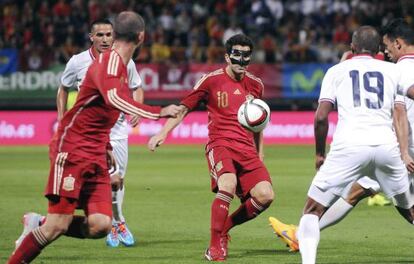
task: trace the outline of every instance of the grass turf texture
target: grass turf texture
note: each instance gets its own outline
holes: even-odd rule
[[[209,240],[210,204],[214,196],[209,189],[210,181],[203,152],[203,146],[170,146],[164,145],[155,153],[150,153],[142,146],[131,146],[128,172],[126,178],[126,196],[124,206],[124,211],[129,226],[137,238],[136,247],[107,248],[104,240],[81,240],[63,237],[46,248],[34,263],[205,263],[202,257]],[[275,216],[286,222],[297,223],[301,214],[308,187],[314,174],[313,151],[312,146],[267,146],[265,161],[273,179],[276,198],[270,208],[256,219],[231,230],[232,240],[229,246],[229,255],[227,263],[300,263],[300,255],[296,253],[289,253],[286,248],[272,232],[267,220],[268,216]],[[318,255],[318,263],[414,263],[414,255],[412,248],[414,236],[414,229],[401,218],[393,207],[368,207],[364,200],[343,222],[322,232]],[[0,152],[0,167],[2,199],[0,199],[0,262],[4,263],[14,247],[14,240],[21,234],[21,216],[27,211],[46,212],[46,200],[42,195],[48,173],[48,156],[46,147],[1,147]],[[238,200],[233,200],[232,211],[238,206]]]

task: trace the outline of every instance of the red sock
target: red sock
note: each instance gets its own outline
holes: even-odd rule
[[[223,230],[224,225],[226,220],[228,216],[229,206],[233,198],[233,195],[224,191],[218,191],[214,200],[211,207],[211,234],[210,247],[220,247],[220,236]]]
[[[64,235],[67,236],[71,237],[80,238],[82,239],[86,237],[85,229],[87,228],[87,220],[85,216],[74,215],[73,218],[73,219],[68,228],[68,229]]]
[[[29,263],[39,255],[41,251],[49,242],[38,227],[31,232],[27,235],[20,245],[13,253],[10,257],[7,263],[10,264],[14,264]]]
[[[264,205],[263,205],[255,199],[253,198],[249,198],[249,199],[244,202],[244,203],[240,205],[240,207],[227,218],[223,229],[223,234],[226,234],[233,227],[237,225],[239,225],[250,220],[254,218],[267,208],[270,204]]]

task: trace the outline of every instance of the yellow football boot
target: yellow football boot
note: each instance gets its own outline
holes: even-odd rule
[[[281,222],[277,219],[273,217],[269,217],[270,226],[273,228],[274,232],[278,237],[282,239],[285,244],[289,247],[291,252],[295,252],[299,251],[299,246],[298,241],[296,237],[296,232],[298,227],[295,225],[288,225]]]
[[[391,201],[386,198],[386,197],[380,194],[377,194],[373,196],[368,198],[368,206],[384,206],[391,205]]]

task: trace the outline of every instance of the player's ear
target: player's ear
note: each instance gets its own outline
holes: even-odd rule
[[[231,63],[229,55],[226,53],[225,53],[224,57],[226,62],[229,64]]]
[[[395,47],[399,50],[402,48],[401,41],[401,39],[400,38],[396,38],[394,42]]]
[[[351,42],[350,46],[352,54],[353,53],[354,55],[355,51],[355,47],[353,43]]]
[[[87,34],[89,35],[89,38],[92,43],[93,41],[93,34],[91,33]]]
[[[139,32],[137,36],[137,41],[138,45],[139,45],[144,42],[145,33],[143,32]]]

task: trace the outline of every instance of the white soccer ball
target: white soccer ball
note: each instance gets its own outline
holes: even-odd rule
[[[266,127],[269,122],[270,118],[270,109],[268,105],[264,101],[260,99],[252,99],[243,103],[240,107],[238,111],[238,120],[241,125],[248,130],[256,133],[262,131]]]

